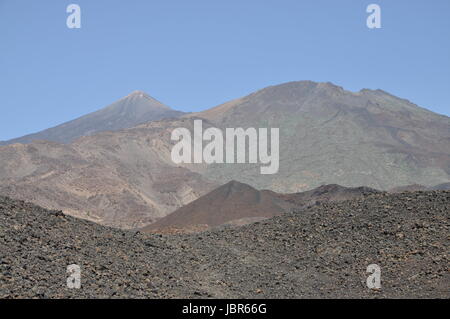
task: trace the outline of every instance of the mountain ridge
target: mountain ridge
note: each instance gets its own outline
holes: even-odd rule
[[[355,187],[361,185],[384,190],[397,186],[418,183],[430,186],[447,182],[450,178],[450,118],[424,109],[404,99],[398,98],[381,90],[365,90],[361,93],[350,92],[330,83],[318,83],[310,81],[296,81],[269,87],[202,112],[186,115],[186,117],[198,117],[207,119],[221,128],[230,127],[280,127],[280,172],[275,176],[259,176],[255,185],[256,165],[237,165],[229,167],[213,164],[201,173],[214,180],[221,181],[226,177],[250,184],[260,189],[270,189],[285,193],[302,191],[314,188],[324,184],[337,184],[349,187]]]
[[[69,143],[80,137],[94,134],[105,131],[114,131],[128,128],[151,121],[158,120],[165,118],[178,117],[186,113],[180,111],[176,111],[165,105],[144,92],[137,90],[103,108],[69,121],[41,131],[5,141],[0,141],[0,145],[6,145],[18,143],[30,143],[35,140],[44,140],[68,144]]]

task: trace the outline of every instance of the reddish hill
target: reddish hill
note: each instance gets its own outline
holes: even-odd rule
[[[235,181],[231,181],[194,201],[180,208],[174,212],[152,224],[144,228],[143,231],[152,232],[156,230],[162,230],[174,232],[178,232],[179,229],[196,231],[229,223],[238,223],[243,219],[255,219],[269,218],[284,213],[291,205],[281,198],[278,197],[278,194],[270,191],[260,191],[246,184]]]
[[[231,181],[194,201],[182,207],[165,217],[142,229],[145,232],[174,233],[198,232],[222,225],[241,225],[251,223],[276,216],[292,210],[301,210],[318,204],[322,202],[330,202],[341,201],[360,197],[368,193],[375,193],[379,191],[365,187],[349,188],[337,185],[324,185],[310,191],[292,194],[281,194],[268,190],[260,191],[248,185],[235,181]]]

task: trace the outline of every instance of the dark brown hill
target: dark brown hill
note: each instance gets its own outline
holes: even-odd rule
[[[247,224],[276,216],[289,211],[306,209],[319,204],[342,201],[362,197],[369,194],[377,193],[379,191],[365,187],[349,188],[337,185],[323,185],[313,190],[300,193],[288,194],[281,194],[268,190],[260,191],[246,184],[233,181],[220,187],[192,202],[180,208],[167,216],[144,228],[143,232],[159,232],[166,233],[189,232],[200,232],[212,227],[227,225],[240,225]]]
[[[281,214],[291,207],[286,201],[280,198],[276,193],[269,191],[260,191],[246,184],[240,183],[235,181],[231,181],[194,201],[184,206],[167,216],[144,228],[143,231],[148,231],[163,230],[167,231],[180,229],[201,230],[208,228],[218,226],[228,223],[246,223],[251,220],[269,218]]]

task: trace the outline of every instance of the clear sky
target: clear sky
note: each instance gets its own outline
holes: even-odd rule
[[[175,109],[187,111],[200,111],[271,85],[296,80],[330,81],[349,90],[358,91],[363,88],[379,88],[441,114],[450,115],[450,0],[444,0],[196,0],[42,0],[36,1],[0,0],[0,140],[16,137],[56,125],[101,108],[136,90],[142,90]],[[368,29],[366,7],[372,3],[380,4],[382,12],[382,29]],[[66,7],[73,2],[81,7],[81,29],[68,29]]]

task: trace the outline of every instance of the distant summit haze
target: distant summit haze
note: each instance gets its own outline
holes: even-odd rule
[[[108,106],[99,110],[80,117],[76,119],[42,131],[6,141],[0,142],[0,145],[5,145],[17,143],[27,144],[37,140],[43,140],[64,143],[69,143],[80,137],[92,135],[104,131],[114,131],[132,127],[141,124],[152,121],[168,118],[175,118],[184,114],[184,112],[176,111],[155,99],[143,91],[136,90]]]

